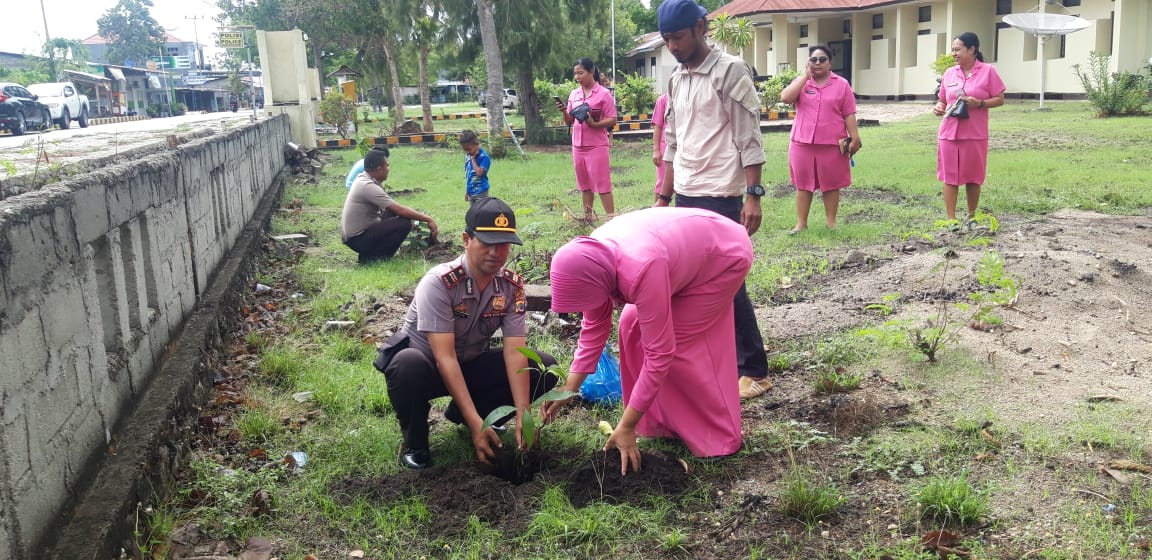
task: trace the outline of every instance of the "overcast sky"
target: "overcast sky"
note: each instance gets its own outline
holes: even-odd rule
[[[207,0],[153,0],[154,6],[149,9],[154,19],[171,34],[184,40],[193,41],[198,34],[200,44],[213,45],[216,22],[211,19],[218,12],[213,1]],[[107,10],[117,5],[117,0],[42,0],[47,14],[49,32],[54,37],[82,40],[98,32],[96,22]],[[4,30],[0,34],[0,51],[31,54],[38,54],[44,41],[44,21],[40,8],[40,2],[35,0],[4,0],[3,14],[6,22]],[[204,17],[195,21],[195,30],[191,19],[184,18],[194,16]]]

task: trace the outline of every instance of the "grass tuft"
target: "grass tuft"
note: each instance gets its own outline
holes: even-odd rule
[[[789,517],[797,519],[810,526],[820,520],[833,514],[847,501],[835,487],[818,480],[814,473],[801,469],[790,471],[782,480],[779,500],[781,513]]]
[[[917,492],[916,501],[921,506],[923,515],[940,521],[963,524],[970,524],[987,513],[989,505],[987,496],[973,488],[967,478],[967,472],[955,477],[936,476],[928,480]]]

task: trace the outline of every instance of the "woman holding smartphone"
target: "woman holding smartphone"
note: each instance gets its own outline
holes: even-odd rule
[[[595,220],[593,207],[596,194],[600,199],[605,212],[610,219],[615,213],[610,168],[610,132],[618,122],[614,98],[609,90],[600,84],[600,72],[590,58],[581,58],[574,67],[574,77],[579,86],[571,92],[566,103],[558,97],[554,98],[566,124],[572,127],[573,161],[577,185],[581,193],[585,220]]]

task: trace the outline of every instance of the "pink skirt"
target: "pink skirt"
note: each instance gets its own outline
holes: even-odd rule
[[[582,147],[573,147],[573,161],[577,185],[580,191],[591,191],[602,194],[612,192],[612,187],[610,165],[610,148],[606,146]]]
[[[676,349],[668,374],[658,393],[636,427],[637,434],[646,437],[672,437],[680,439],[695,457],[723,456],[737,452],[742,446],[742,424],[736,358],[734,312],[732,300],[751,267],[751,256],[717,256],[708,263],[702,263],[697,284],[673,295],[671,314],[675,327]],[[629,304],[624,307],[619,321],[620,362],[624,402],[629,403],[633,389],[644,371],[645,358],[643,334],[636,305]]]
[[[825,192],[840,189],[851,185],[850,158],[841,153],[838,145],[811,144],[791,142],[788,155],[792,184],[799,190],[812,192],[816,191]]]
[[[988,140],[949,140],[939,139],[938,144],[938,161],[937,178],[945,184],[955,186],[971,184],[981,185],[985,182],[987,164]]]

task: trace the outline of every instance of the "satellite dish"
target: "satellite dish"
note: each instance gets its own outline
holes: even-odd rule
[[[1028,12],[1022,13],[1009,14],[1003,17],[1004,22],[1013,27],[1037,36],[1065,35],[1088,28],[1092,24],[1085,19],[1076,16],[1060,14]]]
[[[1047,39],[1056,36],[1062,36],[1089,28],[1091,23],[1075,15],[1052,13],[1046,11],[1047,4],[1052,4],[1065,9],[1053,0],[1040,0],[1038,11],[1008,14],[1003,17],[1003,22],[1013,27],[1035,36],[1040,40],[1039,56],[1040,74],[1040,103],[1037,110],[1042,111],[1047,110],[1044,106],[1046,83],[1046,61],[1044,57],[1044,50]]]

